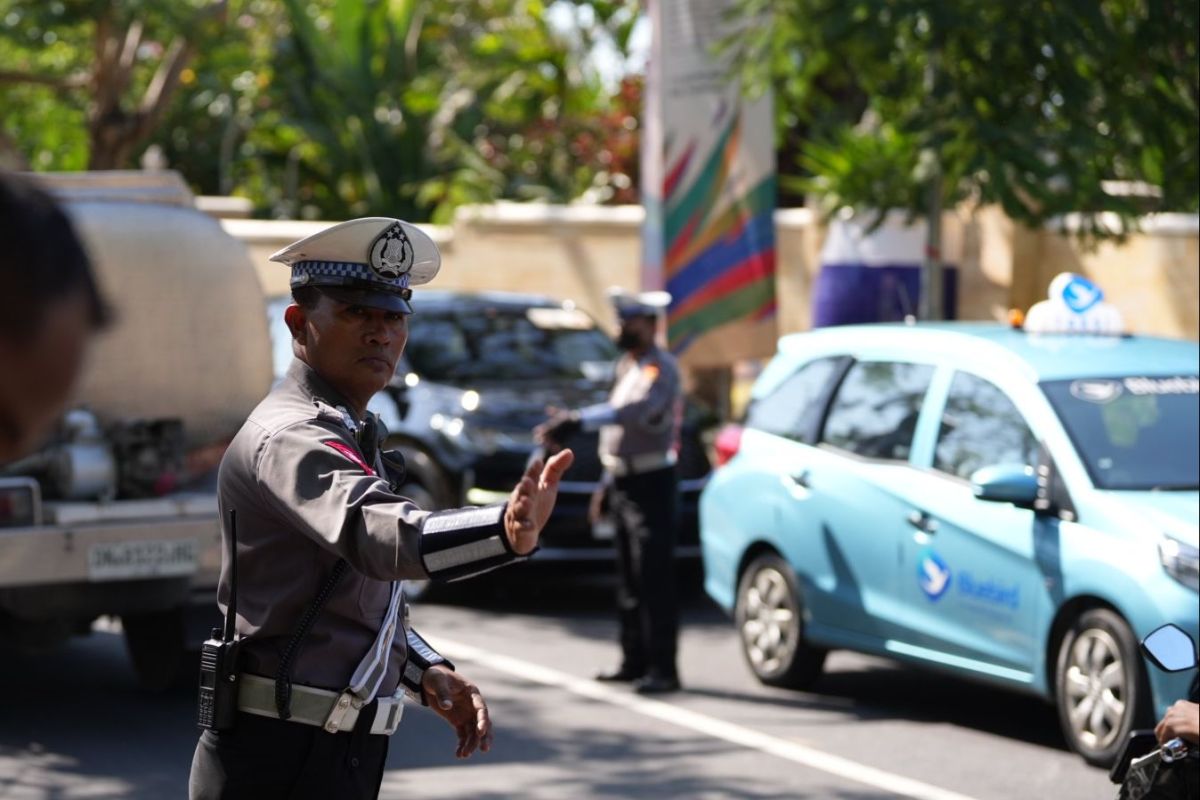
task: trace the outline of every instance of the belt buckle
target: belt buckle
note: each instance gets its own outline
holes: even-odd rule
[[[617,456],[612,456],[602,461],[603,466],[615,477],[625,477],[634,474],[633,459]]]
[[[340,730],[348,730],[354,727],[360,710],[363,704],[361,699],[348,690],[344,690],[336,699],[323,725],[324,730],[330,733],[336,733]]]

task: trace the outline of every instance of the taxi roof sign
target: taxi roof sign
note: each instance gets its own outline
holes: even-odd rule
[[[1117,336],[1126,335],[1123,317],[1116,307],[1104,301],[1104,292],[1100,287],[1085,277],[1075,273],[1065,272],[1059,274],[1051,281],[1047,299],[1034,304],[1025,316],[1023,328],[1028,333],[1085,334]]]

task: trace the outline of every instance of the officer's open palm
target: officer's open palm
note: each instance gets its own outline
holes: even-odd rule
[[[477,749],[483,752],[489,752],[493,737],[492,725],[486,704],[478,688],[459,673],[442,666],[436,665],[426,670],[421,681],[426,703],[455,729],[458,740],[455,757],[467,758]]]
[[[510,544],[515,552],[523,555],[529,553],[536,547],[541,531],[548,520],[555,505],[559,482],[564,472],[571,466],[574,457],[571,449],[563,449],[553,456],[543,465],[542,459],[536,459],[530,464],[521,480],[511,494],[504,519],[505,530]]]

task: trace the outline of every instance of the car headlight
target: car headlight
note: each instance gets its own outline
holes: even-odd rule
[[[430,427],[439,432],[452,442],[460,447],[469,448],[484,454],[491,454],[500,449],[513,450],[531,450],[534,444],[532,432],[503,431],[483,425],[476,420],[463,416],[453,416],[437,413],[430,418]]]
[[[1166,572],[1177,581],[1195,591],[1200,592],[1200,550],[1188,544],[1169,536],[1163,536],[1160,540],[1158,547],[1161,562]]]

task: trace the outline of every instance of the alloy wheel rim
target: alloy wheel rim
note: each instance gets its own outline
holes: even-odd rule
[[[796,645],[796,633],[794,623],[796,613],[790,598],[790,591],[785,577],[776,569],[766,567],[755,574],[746,593],[741,631],[745,650],[757,672],[770,674],[780,670],[786,666]]]
[[[1091,628],[1081,633],[1072,645],[1068,657],[1064,683],[1064,690],[1070,727],[1078,741],[1089,749],[1102,750],[1113,744],[1121,730],[1128,705],[1126,686],[1126,668],[1119,646],[1113,636],[1103,629]]]

